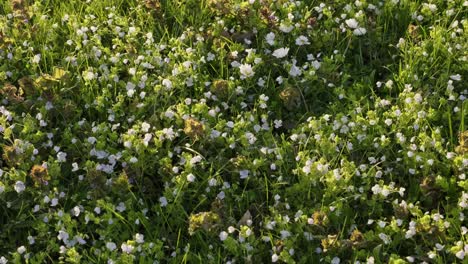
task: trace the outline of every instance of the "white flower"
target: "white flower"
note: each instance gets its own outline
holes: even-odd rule
[[[87,71],[83,72],[83,79],[86,81],[90,81],[94,79],[95,79],[96,76],[95,75],[92,71]]]
[[[166,88],[166,90],[170,90],[173,86],[171,81],[168,79],[164,79],[162,82],[162,86],[163,84]]]
[[[135,241],[140,244],[144,243],[144,235],[139,233],[138,232],[135,236]]]
[[[459,251],[455,254],[457,258],[461,259],[462,260],[463,260],[465,256],[465,252],[462,250]]]
[[[349,28],[353,29],[357,28],[359,24],[357,20],[353,18],[345,20],[345,22]]]
[[[460,74],[455,74],[457,75],[452,75],[451,74],[450,79],[457,81],[461,81],[461,79],[462,79]]]
[[[167,199],[165,199],[167,198],[163,196],[159,198],[159,200],[161,207],[166,207],[168,203]]]
[[[339,259],[341,258],[335,257],[334,257],[331,262],[333,264],[339,264],[341,260]]]
[[[222,231],[221,233],[220,231],[219,237],[221,241],[223,241],[227,239],[228,235],[228,233],[224,231]]]
[[[241,170],[240,172],[239,170],[240,178],[243,179],[244,179],[248,177],[250,172],[248,171],[250,170]]]
[[[271,32],[267,34],[265,38],[267,43],[270,45],[274,45],[275,34],[272,32]]]
[[[353,32],[354,35],[359,36],[366,34],[367,30],[365,28],[359,27],[360,28],[356,28]]]
[[[321,67],[321,63],[319,61],[315,60],[313,61],[311,62],[313,63],[311,63],[313,67],[317,70]]]
[[[122,252],[129,254],[134,250],[134,247],[133,246],[126,243],[123,243],[121,246]]]
[[[20,193],[24,191],[26,187],[25,188],[25,184],[21,181],[17,181],[15,184],[14,188],[17,193]]]
[[[251,65],[249,64],[243,64],[239,66],[240,74],[241,72],[241,79],[249,78],[254,76],[254,72]]]
[[[0,264],[5,264],[9,261],[3,256],[1,257],[0,258]]]
[[[195,176],[191,173],[187,175],[187,181],[192,182],[196,181],[195,180]]]
[[[302,35],[298,37],[295,41],[296,45],[301,46],[305,45],[309,45],[310,43],[307,37]]]
[[[282,23],[281,23],[279,28],[282,32],[287,33],[291,32],[294,28],[294,26],[293,25],[289,25]]]
[[[117,245],[113,242],[107,242],[106,244],[106,248],[110,251],[114,251],[117,247]]]
[[[41,58],[41,54],[37,54],[33,57],[32,62],[33,63],[38,64],[40,62]]]
[[[79,206],[75,206],[72,210],[72,214],[77,217],[80,215],[81,211]]]
[[[301,69],[295,65],[292,65],[290,70],[289,73],[292,77],[295,77],[301,75],[302,73]]]
[[[275,253],[276,254],[273,254],[271,258],[272,262],[277,262],[279,260],[279,256]]]
[[[26,252],[26,247],[25,246],[21,246],[17,248],[17,252],[20,254],[24,254],[22,253]]]
[[[57,158],[58,162],[64,162],[66,161],[67,153],[63,152],[58,152],[57,154]]]
[[[62,242],[67,242],[69,238],[69,234],[65,231],[60,230],[58,236],[57,234],[57,239],[64,241]]]
[[[274,51],[272,55],[277,58],[280,59],[280,58],[284,58],[288,54],[289,48],[279,48]]]

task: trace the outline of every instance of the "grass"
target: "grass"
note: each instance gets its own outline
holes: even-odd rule
[[[0,3],[0,203],[0,263],[270,263],[465,263],[468,252],[465,217],[468,199],[466,127],[467,105],[466,22],[467,4],[463,1],[325,1],[155,0],[109,0],[67,1],[8,0]],[[284,57],[276,56],[280,48],[288,48]]]

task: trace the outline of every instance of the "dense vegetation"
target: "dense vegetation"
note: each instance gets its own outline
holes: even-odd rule
[[[467,16],[468,0],[355,0],[316,1],[258,0],[4,0],[0,4],[0,263],[331,263],[466,263],[468,252],[467,226],[468,190],[468,132],[465,122],[468,112]]]

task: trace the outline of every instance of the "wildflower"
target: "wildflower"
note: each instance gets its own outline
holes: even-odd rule
[[[75,206],[72,210],[72,215],[76,216],[77,217],[80,215],[81,211],[79,206]]]
[[[60,240],[61,240],[66,243],[67,243],[69,238],[69,234],[66,231],[60,230],[58,236],[57,234],[57,239]]]
[[[14,186],[15,191],[18,193],[20,193],[24,191],[26,187],[25,188],[25,184],[21,181],[17,181]]]
[[[272,32],[271,32],[267,34],[265,38],[267,43],[272,46],[273,44],[274,46],[275,34]]]
[[[117,245],[113,242],[107,242],[106,244],[106,248],[110,251],[114,251],[117,247]]]
[[[221,233],[220,231],[219,237],[221,241],[223,241],[227,239],[228,235],[228,233],[224,231],[222,231]]]
[[[67,153],[63,152],[58,152],[57,155],[57,161],[60,162],[64,162],[66,161]]]
[[[131,245],[126,243],[122,243],[121,248],[122,252],[129,254],[132,253],[133,249],[134,251],[134,246]]]
[[[272,262],[277,262],[279,260],[279,256],[275,253],[274,253],[271,258]]]
[[[353,34],[357,36],[365,35],[367,32],[368,31],[364,28],[361,27],[354,29]]]
[[[331,262],[333,264],[339,264],[341,260],[340,259],[339,257],[334,257]]]
[[[140,244],[144,243],[144,235],[139,233],[138,232],[135,236],[135,241]]]
[[[251,65],[249,64],[243,64],[239,66],[239,68],[241,75],[241,79],[249,78],[254,76],[254,72]]]
[[[21,246],[17,248],[17,252],[22,255],[25,251],[26,253],[26,247],[25,246]]]
[[[345,22],[349,28],[354,29],[356,29],[357,28],[359,24],[357,20],[353,18],[345,20]]]
[[[248,177],[250,172],[249,170],[241,170],[240,172],[239,170],[240,178],[243,179],[244,179]]]
[[[186,176],[187,180],[187,181],[192,182],[196,181],[195,180],[195,176],[191,173],[190,173]]]
[[[166,197],[163,196],[159,198],[160,206],[162,207],[166,207],[168,203],[168,202],[166,198]]]
[[[295,41],[296,45],[301,46],[305,45],[309,45],[310,43],[307,37],[302,35],[298,37]]]
[[[96,76],[93,71],[88,70],[88,71],[83,72],[83,79],[86,81],[90,81],[96,78]]]
[[[279,48],[274,51],[272,55],[277,58],[280,59],[280,58],[284,58],[288,54],[289,48]]]
[[[162,84],[163,85],[165,86],[166,90],[171,90],[173,86],[172,82],[168,79],[163,79]]]
[[[460,74],[455,74],[457,75],[452,75],[451,74],[450,79],[457,81],[461,81],[461,79],[462,79]]]
[[[32,63],[37,64],[40,62],[41,58],[41,54],[37,54],[33,57],[32,62]]]

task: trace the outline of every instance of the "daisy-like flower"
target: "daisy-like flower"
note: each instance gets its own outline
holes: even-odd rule
[[[164,85],[167,91],[168,90],[172,89],[173,86],[171,81],[169,79],[165,79],[162,81],[162,85]]]
[[[192,182],[196,181],[195,180],[195,176],[191,173],[187,175],[187,181]]]
[[[282,58],[286,57],[289,51],[289,48],[279,48],[274,51],[272,55],[277,58],[279,59]]]
[[[301,46],[305,45],[309,45],[310,43],[307,37],[302,35],[298,37],[295,41],[296,45]]]
[[[33,57],[32,62],[32,63],[37,64],[40,62],[41,58],[41,54],[37,54]]]
[[[67,153],[63,152],[58,152],[57,155],[57,161],[60,162],[64,162],[66,161]]]
[[[117,247],[117,245],[113,242],[107,242],[106,244],[106,248],[110,251],[114,251]]]
[[[345,20],[345,22],[349,28],[354,29],[358,28],[359,24],[357,20],[353,18]]]
[[[15,191],[18,193],[20,193],[24,191],[26,187],[24,183],[25,182],[19,181],[17,181],[14,186]]]
[[[228,235],[228,233],[224,231],[222,231],[221,233],[220,231],[219,237],[221,241],[223,241],[227,239]]]
[[[364,28],[361,27],[354,29],[353,34],[357,36],[365,35],[367,32],[368,31]]]
[[[131,245],[126,243],[123,243],[121,246],[122,252],[129,254],[132,253],[133,249],[134,251],[134,246]]]
[[[255,73],[254,72],[251,65],[249,64],[243,64],[239,66],[239,68],[241,75],[241,79],[249,78],[254,76]]]
[[[265,38],[267,43],[272,46],[273,44],[274,46],[275,34],[272,32],[271,32],[267,34]]]
[[[161,207],[166,207],[168,205],[168,201],[167,201],[166,197],[163,196],[159,198],[159,200]]]

